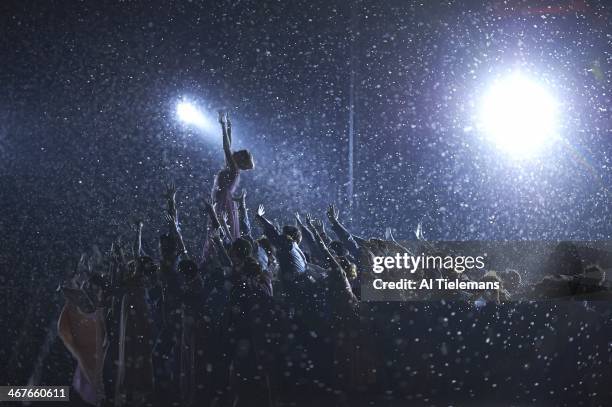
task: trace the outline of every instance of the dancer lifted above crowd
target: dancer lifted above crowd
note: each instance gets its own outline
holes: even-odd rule
[[[241,171],[254,169],[254,159],[248,150],[232,151],[232,125],[228,114],[219,115],[226,165],[215,178],[210,201],[206,203],[207,225],[204,256],[198,259],[188,255],[182,236],[176,204],[177,188],[171,183],[163,194],[167,205],[163,216],[167,229],[159,238],[159,255],[145,255],[141,242],[143,223],[137,222],[134,245],[117,240],[106,257],[98,255],[85,268],[81,260],[74,276],[62,287],[66,303],[58,323],[60,336],[77,361],[74,388],[84,403],[100,406],[271,406],[295,392],[317,392],[335,401],[343,400],[346,392],[376,383],[377,367],[373,355],[376,351],[363,334],[376,319],[363,317],[360,307],[360,283],[372,269],[372,257],[408,250],[394,240],[389,231],[387,240],[361,238],[351,233],[341,222],[339,208],[330,204],[326,214],[336,241],[327,234],[324,222],[309,215],[295,214],[296,224],[280,227],[267,218],[262,204],[258,206],[255,218],[262,231],[261,237],[255,237],[249,218],[245,191],[235,197]],[[505,288],[491,297],[492,301],[508,298],[522,288],[520,274],[513,272],[471,278],[494,278],[505,283]],[[563,276],[547,280],[549,290],[554,282],[572,288],[573,292],[584,292],[586,285],[577,286],[575,275],[569,280]],[[589,269],[590,281],[602,280],[601,271]]]

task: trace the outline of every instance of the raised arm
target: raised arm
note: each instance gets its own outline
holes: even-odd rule
[[[405,252],[411,255],[413,255],[413,253],[408,249],[397,242],[392,233],[392,229],[388,226],[385,230],[385,239],[389,242],[394,246],[396,250]]]
[[[221,233],[223,230],[222,226],[218,218],[214,205],[207,201],[206,200],[205,205],[207,214],[211,221],[212,230],[211,231],[210,237],[216,250],[218,256],[223,266],[231,266],[232,264],[221,238]]]
[[[172,217],[168,214],[166,214],[166,219],[170,227],[170,233],[174,237],[178,252],[179,255],[188,253],[185,246],[184,243],[178,222],[175,218]]]
[[[110,279],[110,285],[108,293],[110,305],[110,315],[115,316],[117,312],[118,300],[121,296],[119,293],[121,287],[124,280],[125,266],[125,257],[119,241],[117,241],[112,243],[110,250],[110,263],[109,267]]]
[[[323,254],[331,271],[328,276],[335,285],[337,285],[347,297],[348,301],[356,304],[357,300],[353,292],[349,281],[342,267],[329,250],[326,245],[323,239],[315,228],[310,219],[308,221],[309,226],[313,231],[316,243]]]
[[[322,238],[315,228],[313,223],[315,222],[308,215],[305,220],[306,220],[306,224],[308,228],[312,233],[314,238],[314,241],[318,248],[324,255],[328,266],[333,268],[338,267],[341,269],[341,265],[337,261],[327,247],[327,246]]]
[[[231,147],[231,122],[228,114],[220,111],[219,114],[219,122],[221,126],[222,130],[223,140],[223,146],[225,157],[227,167],[233,170],[237,170],[237,166],[233,158]]]
[[[318,258],[320,258],[322,254],[320,251],[315,239],[313,232],[309,228],[305,226],[301,219],[299,212],[296,212],[295,217],[297,226],[298,226],[302,234],[303,241],[304,241],[310,250],[312,255]],[[305,219],[309,219],[309,215],[307,214]]]
[[[142,246],[142,236],[143,222],[139,220],[135,222],[135,225],[137,234],[134,246],[134,257],[140,257],[145,255]]]
[[[335,233],[338,238],[345,246],[354,257],[358,257],[359,253],[360,244],[364,240],[354,236],[340,223],[339,218],[339,211],[337,207],[333,204],[328,207],[327,214],[328,218],[331,224],[332,231]]]
[[[237,197],[231,197],[238,204],[239,220],[239,224],[241,236],[249,241],[253,242],[252,232],[250,223],[248,215],[248,210],[246,206],[246,189],[243,189],[241,195]]]
[[[256,218],[262,226],[264,233],[273,244],[280,238],[280,234],[276,227],[269,220],[265,218],[265,210],[263,205],[259,205],[257,211]]]
[[[223,266],[232,267],[232,262],[222,241],[220,235],[220,229],[215,229],[212,234],[212,240],[217,251],[218,258]]]
[[[166,198],[167,208],[167,213],[173,218],[177,219],[176,200],[176,195],[177,189],[173,181],[166,185],[166,189],[164,193],[164,197]]]
[[[165,194],[167,201],[167,210],[165,218],[168,223],[169,230],[171,235],[175,241],[176,247],[179,253],[178,255],[187,253],[184,243],[182,235],[180,230],[177,211],[176,206],[176,193],[177,189],[173,182],[167,186]]]
[[[312,221],[313,226],[319,234],[327,246],[331,243],[331,239],[328,236],[325,230],[325,226],[323,222],[319,219],[313,219],[313,223]]]
[[[125,266],[127,263],[125,253],[122,247],[121,237],[118,237],[115,242],[111,245],[111,253],[112,259],[117,265],[121,266]]]
[[[230,242],[233,240],[232,237],[228,223],[228,216],[227,212],[222,212],[221,217],[221,228],[227,241]]]
[[[220,220],[215,208],[217,206],[212,204],[206,200],[205,205],[207,214],[211,222],[211,230],[213,233],[218,231],[220,235],[222,234],[224,239],[232,240],[231,235],[229,232],[229,228],[227,224],[227,213],[221,213],[222,218]]]
[[[216,211],[212,203],[207,201],[205,203],[205,208],[207,215],[210,218],[212,230],[215,230],[221,227],[220,223],[217,216]]]

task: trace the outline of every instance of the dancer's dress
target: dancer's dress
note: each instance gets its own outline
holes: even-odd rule
[[[239,220],[238,208],[232,197],[236,190],[239,182],[239,170],[234,163],[229,163],[226,167],[217,174],[214,184],[212,194],[213,204],[216,204],[216,212],[220,215],[225,212],[228,216],[228,224],[230,228],[230,232],[232,239],[236,239],[240,237]]]
[[[227,213],[228,219],[227,223],[230,229],[230,238],[234,240],[240,237],[239,216],[237,206],[232,197],[236,190],[239,182],[239,170],[233,162],[229,162],[226,167],[219,172],[215,178],[211,196],[213,205],[215,204],[216,212],[220,218],[223,213]],[[212,222],[208,220],[207,234],[203,251],[203,259],[208,259],[214,251],[214,245],[211,240],[209,234]]]

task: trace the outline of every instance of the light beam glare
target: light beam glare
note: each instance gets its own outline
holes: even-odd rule
[[[214,134],[216,128],[213,121],[210,119],[199,109],[192,103],[184,100],[183,100],[176,105],[176,113],[179,120],[186,124],[191,125],[209,134]]]
[[[556,135],[557,127],[557,103],[547,90],[537,83],[519,74],[515,74],[495,82],[483,98],[482,103],[479,126],[490,141],[498,147],[518,159],[528,158],[541,151],[542,147]]]

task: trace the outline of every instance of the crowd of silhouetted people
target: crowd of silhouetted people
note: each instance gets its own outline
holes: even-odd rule
[[[374,390],[384,395],[391,390],[417,395],[419,391],[401,378],[413,375],[410,366],[428,362],[417,341],[408,345],[399,325],[410,329],[414,319],[398,325],[399,312],[370,305],[365,308],[360,300],[362,280],[370,278],[373,256],[413,250],[397,242],[389,231],[384,239],[365,239],[353,234],[342,224],[336,205],[327,207],[326,221],[304,214],[295,213],[295,224],[282,226],[268,219],[261,204],[250,217],[245,189],[237,196],[239,172],[254,169],[254,159],[248,150],[233,151],[231,120],[225,115],[220,115],[226,166],[217,174],[210,199],[206,204],[208,223],[200,254],[187,253],[181,231],[176,202],[177,187],[170,183],[165,190],[167,231],[159,237],[159,256],[144,253],[141,241],[143,222],[136,223],[133,241],[116,241],[107,254],[94,261],[83,256],[73,276],[61,286],[66,302],[59,319],[58,334],[78,362],[72,386],[83,403],[102,406],[273,406],[300,399],[325,400],[332,405],[342,405],[357,394]],[[539,283],[528,299],[544,293],[552,298],[604,291],[605,272],[595,266],[584,270],[566,246],[561,252],[571,254],[557,266],[572,272],[551,274]],[[489,270],[478,275],[462,274],[461,279],[499,282],[501,288],[493,292],[455,293],[451,299],[462,299],[467,310],[476,301],[496,304],[526,293],[520,272],[509,270],[496,273]],[[435,253],[436,247],[422,240],[418,249]],[[447,345],[444,341],[440,352],[447,357]],[[420,381],[435,380],[436,372]],[[439,299],[433,291],[427,299]],[[445,277],[443,269],[434,277]],[[255,226],[263,233],[255,236]],[[410,362],[409,352],[418,362]],[[393,344],[381,349],[381,343]]]

